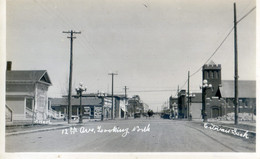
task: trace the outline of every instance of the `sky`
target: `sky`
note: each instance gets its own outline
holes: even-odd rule
[[[190,89],[194,92],[199,92],[203,73],[199,70],[207,60],[215,51],[233,27],[234,16],[233,3],[236,2],[237,14],[237,21],[245,15],[256,5],[254,0],[162,0],[72,0],[7,0],[7,17],[6,60],[12,61],[12,70],[47,70],[52,83],[48,93],[49,97],[60,97],[67,94],[69,70],[70,50],[70,41],[62,31],[81,31],[81,34],[75,34],[76,38],[73,44],[73,88],[77,87],[80,81],[87,86],[87,93],[95,93],[100,90],[111,94],[112,77],[108,74],[112,72],[118,73],[114,78],[114,94],[124,94],[124,86],[128,87],[127,96],[139,95],[142,101],[155,111],[160,110],[162,105],[172,96],[176,95],[177,88],[187,89],[186,81],[188,77],[188,70],[191,74],[198,72],[190,78]],[[239,80],[256,80],[256,11],[254,10],[238,23],[238,67]],[[234,40],[233,31],[211,59],[217,64],[222,64],[222,80],[234,80]]]

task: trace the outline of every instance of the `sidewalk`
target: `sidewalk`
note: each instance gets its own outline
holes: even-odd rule
[[[113,121],[109,119],[104,119],[104,121],[102,121],[99,119],[84,119],[82,124],[80,124],[79,125],[78,120],[71,120],[71,122],[72,123],[68,124],[68,121],[60,120],[52,120],[51,119],[50,124],[37,124],[31,125],[33,124],[14,125],[7,125],[5,128],[5,133],[6,136],[23,134],[28,133],[32,133],[37,132],[54,130],[68,128],[72,126],[74,126],[85,125],[86,123],[93,122],[102,122]],[[114,121],[122,120],[126,120],[124,119],[114,119]]]
[[[238,125],[236,125],[235,126],[234,121],[217,120],[208,119],[207,123],[212,123],[216,125],[229,127],[231,128],[244,129],[246,130],[255,132],[256,130],[256,122],[248,121],[238,121]],[[191,121],[203,123],[203,119],[194,119]]]
[[[243,134],[247,133],[249,137],[255,139],[256,137],[256,122],[248,121],[238,121],[238,125],[236,125],[235,126],[234,121],[216,120],[210,119],[209,118],[207,122],[202,122],[204,121],[201,119],[193,119],[192,122],[197,124],[201,124],[201,126],[204,126],[204,123],[206,123],[211,124],[220,128],[228,129],[233,130],[237,130],[235,131]]]
[[[20,125],[10,126],[6,126],[5,133],[6,136],[22,134],[29,133],[45,131],[48,131],[53,130],[66,128],[72,126],[77,125],[79,124],[73,123],[69,124],[66,122],[58,122],[56,123],[52,123],[45,125],[37,124],[31,125],[33,124]]]

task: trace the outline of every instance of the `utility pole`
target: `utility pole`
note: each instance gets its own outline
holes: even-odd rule
[[[73,62],[73,39],[77,38],[72,36],[74,35],[72,34],[81,34],[81,32],[76,32],[72,30],[70,31],[63,31],[63,33],[66,33],[71,35],[68,37],[66,37],[70,39],[70,68],[69,81],[69,85],[68,100],[68,122],[70,125],[71,121],[72,112],[71,99],[72,79]]]
[[[189,89],[190,85],[189,87],[190,81],[190,71],[188,71],[188,87],[187,91],[188,89],[187,95],[188,93],[188,97],[187,110],[187,118],[189,121],[190,117],[189,119],[190,105],[190,93]]]
[[[114,87],[113,89],[114,85],[114,75],[119,75],[116,73],[110,73],[107,75],[112,75],[112,102],[111,115],[111,119],[115,118],[114,117],[114,102],[113,97],[114,99],[113,91]]]
[[[125,93],[125,98],[127,98],[127,88],[128,90],[127,86],[124,87]]]
[[[126,120],[127,118],[127,107],[126,102],[127,104],[126,100],[127,102],[127,88],[128,90],[127,86],[124,87],[125,93],[125,107],[124,116]]]
[[[234,69],[234,91],[235,99],[234,103],[235,107],[234,114],[235,112],[235,123],[233,124],[237,125],[238,123],[238,63],[237,46],[237,28],[236,11],[236,3],[234,3],[234,59],[235,57],[234,62],[234,66],[235,64]]]

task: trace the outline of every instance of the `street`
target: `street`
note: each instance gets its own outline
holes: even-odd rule
[[[149,119],[143,118],[123,120],[110,120],[102,122],[88,122],[83,125],[73,126],[69,128],[56,130],[32,133],[8,136],[6,136],[6,152],[255,152],[255,142],[245,139],[224,134],[204,128],[201,124],[196,124],[196,123],[184,120],[172,120],[160,119],[158,115]]]

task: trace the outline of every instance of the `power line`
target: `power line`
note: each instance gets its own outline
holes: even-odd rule
[[[214,52],[208,59],[204,64],[206,64],[216,53],[226,40],[233,30],[234,28],[233,26],[232,28],[224,39],[217,48]]]
[[[204,64],[206,64],[217,52],[226,40],[233,30],[234,28],[233,26],[232,28],[220,44],[217,48],[213,53],[207,60]],[[242,17],[237,21],[237,24],[246,17],[253,11],[257,8],[255,7],[254,7],[249,11]],[[191,77],[198,73],[201,69],[201,66],[197,71],[192,74],[191,74],[190,78]]]
[[[81,27],[79,25],[71,23],[69,19],[66,17],[64,15],[59,9],[60,8],[56,8],[54,9],[45,4],[43,4],[40,2],[36,1],[36,3],[40,6],[43,11],[44,9],[44,13],[47,13],[52,16],[56,16],[62,23],[63,24],[59,23],[62,25],[63,25],[62,27],[64,27],[64,25],[65,23],[65,26],[70,28],[71,27],[78,29],[76,30],[81,30]],[[84,48],[88,50],[88,49],[92,52],[97,53],[96,49],[94,47],[91,43],[90,40],[87,39],[85,34],[82,34],[81,38],[83,41],[79,40],[79,43],[77,43],[83,47],[81,48]],[[87,47],[86,43],[90,45],[87,45],[90,47]],[[84,40],[86,42],[83,42]]]
[[[128,91],[128,93],[149,93],[164,92],[168,92],[179,91],[176,89],[166,89],[164,90],[136,90]],[[123,91],[119,91],[114,93],[119,94],[124,93],[124,91]],[[201,91],[199,90],[194,89],[190,90],[193,92]]]
[[[204,64],[206,64],[217,52],[227,39],[232,32],[234,28],[233,26],[232,28],[226,36],[222,41],[220,44],[213,53],[206,61]],[[190,78],[191,77],[193,76],[201,70],[201,66],[195,73],[191,74]]]
[[[188,80],[188,78],[182,86],[181,88],[180,86],[180,91],[184,86],[185,88],[186,83],[187,85]]]
[[[253,11],[256,9],[256,6],[254,7],[247,13],[237,21],[237,24],[246,17]]]
[[[196,74],[200,71],[201,71],[202,68],[200,67],[197,71],[190,75],[190,77],[191,77]]]
[[[143,90],[131,91],[127,91],[131,93],[136,92],[163,92],[172,91],[176,91],[176,89],[166,89],[168,90],[164,89],[166,90]]]

